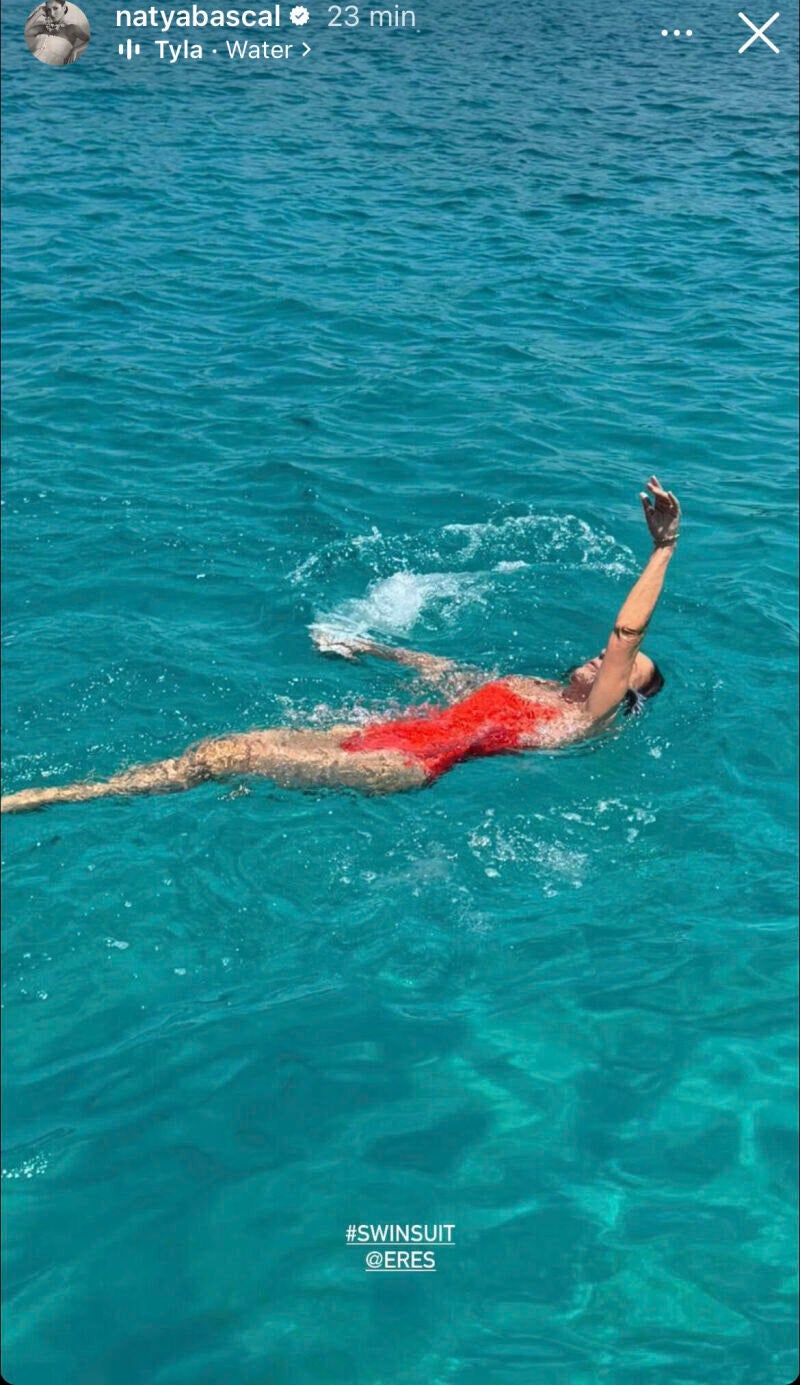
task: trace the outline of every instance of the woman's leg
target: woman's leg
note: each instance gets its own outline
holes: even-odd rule
[[[419,786],[427,780],[423,769],[394,752],[352,753],[340,749],[342,740],[356,728],[338,727],[326,732],[283,730],[254,732],[211,739],[187,750],[182,756],[137,766],[100,782],[85,781],[66,786],[28,789],[4,796],[0,802],[2,813],[28,811],[54,803],[80,802],[103,797],[184,791],[209,780],[221,780],[236,775],[258,774],[286,787],[350,787],[369,793],[396,792]]]
[[[104,781],[86,781],[64,786],[28,789],[5,796],[0,801],[3,813],[25,811],[60,802],[80,802],[101,797],[173,792],[188,789],[208,779],[247,770],[246,736],[232,736],[213,742],[205,742],[184,752],[182,756],[133,767]]]
[[[351,726],[337,726],[325,732],[282,729],[252,733],[250,749],[250,773],[266,776],[281,786],[302,788],[325,787],[346,787],[370,794],[394,793],[422,786],[429,781],[426,772],[419,763],[396,751],[352,752],[342,749],[342,743],[358,729]]]

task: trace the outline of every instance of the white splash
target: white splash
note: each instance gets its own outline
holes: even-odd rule
[[[428,609],[434,609],[446,616],[465,606],[485,603],[486,582],[481,575],[452,572],[420,573],[403,569],[371,584],[363,596],[346,600],[329,612],[319,613],[317,620],[334,648],[336,639],[374,634],[397,636],[406,635]]]

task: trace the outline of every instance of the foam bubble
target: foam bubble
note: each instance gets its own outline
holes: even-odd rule
[[[557,565],[603,572],[609,575],[626,575],[637,571],[633,552],[607,532],[574,515],[523,515],[501,516],[472,524],[450,523],[432,531],[384,535],[374,526],[369,533],[327,544],[299,562],[289,576],[293,584],[305,585],[355,571],[366,571],[381,579],[393,570],[424,572],[429,565],[447,569],[452,574],[459,571],[512,572],[522,566]]]
[[[522,865],[536,870],[543,893],[549,897],[555,896],[563,887],[580,889],[584,882],[588,865],[587,853],[557,838],[548,840],[523,817],[519,816],[502,826],[485,817],[479,828],[468,834],[467,842],[476,859],[482,863],[489,857],[489,864],[484,867],[487,875],[498,876],[505,867]]]
[[[25,1160],[21,1164],[14,1168],[3,1167],[0,1173],[0,1177],[10,1180],[24,1178],[29,1179],[45,1172],[48,1165],[48,1160],[42,1153]]]

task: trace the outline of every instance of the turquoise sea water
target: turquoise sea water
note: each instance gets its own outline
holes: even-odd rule
[[[796,1373],[794,885],[795,653],[795,22],[789,10],[773,28],[782,53],[745,41],[734,6],[572,1],[528,7],[420,4],[417,32],[331,31],[313,4],[305,66],[123,62],[110,6],[92,11],[93,45],[76,66],[57,72],[29,59],[13,4],[4,31],[6,121],[5,786],[70,781],[172,753],[206,734],[273,723],[324,726],[407,705],[424,694],[398,669],[320,659],[307,627],[322,618],[498,669],[553,674],[597,650],[648,548],[636,494],[652,470],[682,496],[685,533],[647,644],[667,675],[663,696],[619,734],[577,752],[471,762],[424,792],[386,799],[213,785],[176,797],[77,805],[5,821],[5,1375],[16,1385],[561,1385],[782,1385]],[[457,1229],[433,1276],[367,1275],[348,1223],[448,1222]],[[692,42],[661,38],[663,23],[696,29]]]

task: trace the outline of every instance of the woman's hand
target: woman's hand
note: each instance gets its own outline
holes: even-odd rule
[[[648,528],[656,548],[674,546],[678,538],[681,513],[678,501],[673,493],[665,491],[656,477],[652,475],[647,484],[647,488],[652,498],[651,504],[645,491],[640,494]]]
[[[352,636],[323,625],[312,625],[310,629],[311,639],[319,652],[353,660],[357,658],[359,654],[368,653],[374,648],[372,642],[362,638]]]

